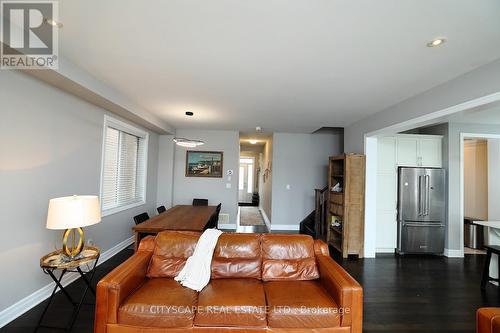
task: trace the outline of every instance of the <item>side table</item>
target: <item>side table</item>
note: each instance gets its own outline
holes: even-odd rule
[[[40,259],[40,265],[44,273],[49,275],[55,283],[55,286],[47,304],[41,315],[34,332],[37,332],[39,328],[49,328],[61,330],[71,331],[76,320],[86,295],[89,289],[95,295],[95,290],[92,286],[91,283],[95,274],[97,263],[100,255],[100,251],[97,247],[87,246],[82,251],[74,260],[67,261],[65,256],[62,250],[58,250],[50,253]],[[42,325],[43,319],[58,289],[60,289],[74,308],[68,327],[57,327]],[[86,287],[79,301],[75,302],[71,296],[61,283],[62,280],[66,273],[78,273],[84,282]],[[59,277],[56,276],[56,271],[60,271]]]

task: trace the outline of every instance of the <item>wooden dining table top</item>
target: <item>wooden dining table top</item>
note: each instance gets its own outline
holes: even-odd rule
[[[137,225],[132,228],[136,233],[157,233],[164,230],[175,230],[198,231],[203,231],[210,218],[216,212],[216,206],[203,206],[181,205],[177,205],[158,215],[151,218],[144,222]]]

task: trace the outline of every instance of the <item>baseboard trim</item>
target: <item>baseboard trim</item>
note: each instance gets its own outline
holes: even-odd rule
[[[297,224],[293,225],[287,225],[271,224],[271,230],[286,231],[296,231],[300,230],[300,225]]]
[[[218,229],[236,229],[236,224],[218,224]]]
[[[20,300],[7,308],[0,312],[0,328],[6,325],[48,298],[51,294],[55,286],[55,282],[52,282]],[[118,253],[129,246],[134,243],[134,236],[133,236],[119,243],[101,254],[98,264],[99,265],[105,262]],[[61,283],[65,287],[79,278],[79,274],[75,273],[67,273],[64,277]]]
[[[376,248],[376,249],[375,253],[378,254],[376,253],[385,254],[389,254],[387,253],[394,254],[395,252],[395,248]]]
[[[448,257],[457,258],[463,258],[464,256],[463,252],[461,250],[445,249],[444,252],[444,256]]]
[[[267,227],[268,230],[271,230],[271,223],[267,215],[262,207],[259,207],[259,210]]]

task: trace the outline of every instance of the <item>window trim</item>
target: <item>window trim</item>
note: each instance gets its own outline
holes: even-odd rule
[[[148,153],[149,143],[149,132],[125,122],[117,119],[108,115],[104,115],[102,144],[101,161],[100,190],[99,190],[101,201],[100,203],[101,207],[101,213],[102,217],[108,216],[139,206],[146,204],[147,188],[148,161],[149,157]],[[122,131],[141,138],[144,139],[144,154],[145,158],[144,165],[144,176],[143,197],[144,199],[121,206],[104,210],[102,205],[104,172],[104,166],[106,146],[107,128],[111,127],[117,130]]]

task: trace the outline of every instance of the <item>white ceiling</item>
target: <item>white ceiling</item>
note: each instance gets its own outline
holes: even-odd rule
[[[231,129],[251,132],[258,124],[268,131],[311,132],[323,126],[344,126],[494,60],[500,58],[500,0],[466,0],[360,0],[356,1],[338,0],[212,0],[208,1],[174,0],[127,1],[123,0],[65,0],[60,2],[61,30],[61,52],[76,64],[129,97],[147,110],[160,116],[176,128]],[[438,48],[427,48],[424,44],[436,37],[446,37],[448,42]],[[194,118],[183,115],[186,110],[195,112]]]

